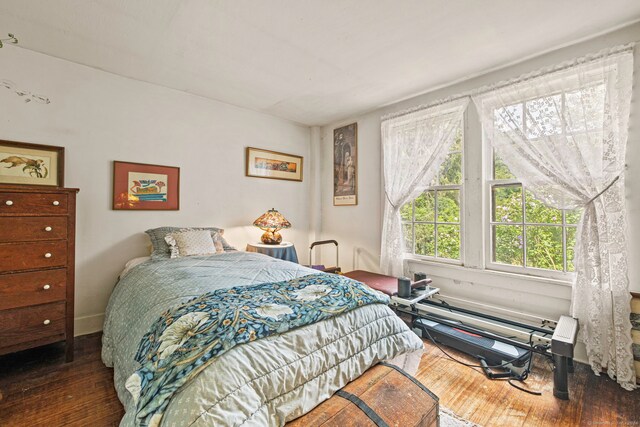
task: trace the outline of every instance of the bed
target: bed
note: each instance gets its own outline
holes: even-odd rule
[[[369,304],[318,322],[236,346],[215,358],[190,381],[179,388],[171,398],[162,416],[151,420],[147,425],[180,426],[242,425],[247,426],[281,425],[308,412],[349,382],[380,361],[389,361],[410,372],[416,370],[423,350],[423,343],[385,304]],[[162,257],[139,259],[129,264],[112,293],[105,315],[102,356],[104,364],[114,368],[114,384],[126,412],[120,426],[140,425],[136,416],[136,406],[129,382],[140,366],[135,357],[142,338],[167,309],[209,292],[232,288],[239,289],[260,284],[307,277],[318,272],[296,264],[255,253],[229,251],[207,256],[193,256],[173,259]]]

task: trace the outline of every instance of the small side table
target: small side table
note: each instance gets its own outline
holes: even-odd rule
[[[246,252],[255,252],[264,254],[275,258],[298,263],[298,259],[296,250],[294,244],[290,242],[283,242],[278,245],[271,245],[260,243],[248,243],[246,247]]]

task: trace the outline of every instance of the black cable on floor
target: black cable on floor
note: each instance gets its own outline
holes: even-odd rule
[[[508,379],[508,384],[517,389],[530,394],[539,396],[542,395],[542,392],[533,390],[529,390],[521,387],[513,383],[514,379]],[[518,380],[519,381],[522,383],[524,383],[524,381]]]

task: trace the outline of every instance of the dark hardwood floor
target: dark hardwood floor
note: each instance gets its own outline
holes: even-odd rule
[[[552,371],[541,358],[535,363],[534,371],[527,381],[529,388],[544,392],[542,396],[534,396],[515,389],[504,381],[490,381],[481,373],[451,361],[430,343],[425,343],[425,351],[417,377],[423,384],[440,397],[440,404],[450,409],[460,416],[485,426],[640,426],[640,390],[629,392],[623,390],[607,377],[595,377],[586,366],[578,364],[570,379],[571,401],[556,400],[552,394]],[[100,357],[100,333],[76,338],[75,361],[64,365],[64,346],[54,345],[0,357],[0,426],[116,426],[124,413],[113,387],[113,371],[102,364]],[[452,354],[470,362],[474,361],[452,350]]]
[[[113,386],[113,370],[106,367],[101,360],[101,333],[76,338],[75,343],[74,362],[64,364],[64,344],[56,344],[0,357],[0,392],[2,396],[0,403],[0,426],[45,426],[49,427],[68,426],[117,426],[124,413]]]

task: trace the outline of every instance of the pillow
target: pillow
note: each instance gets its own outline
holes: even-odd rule
[[[172,258],[201,255],[208,255],[216,253],[216,249],[209,230],[188,230],[171,233],[164,237],[169,246],[171,253],[170,257]]]
[[[144,257],[138,257],[131,260],[126,263],[124,268],[122,272],[120,274],[118,279],[122,279],[132,269],[136,266],[144,262],[149,260],[150,259],[149,255]]]
[[[226,242],[222,236],[219,232],[211,232],[212,239],[216,250],[216,253],[221,253],[225,252],[224,245]]]
[[[230,245],[227,242],[222,235],[225,230],[214,227],[194,227],[190,228],[182,227],[165,227],[167,226],[146,230],[145,232],[150,238],[152,246],[151,258],[155,260],[159,259],[168,258],[170,257],[170,251],[169,246],[164,239],[166,235],[174,232],[190,230],[210,230],[213,239],[214,233],[218,233],[220,236],[219,238],[225,252],[236,251],[236,249]]]

